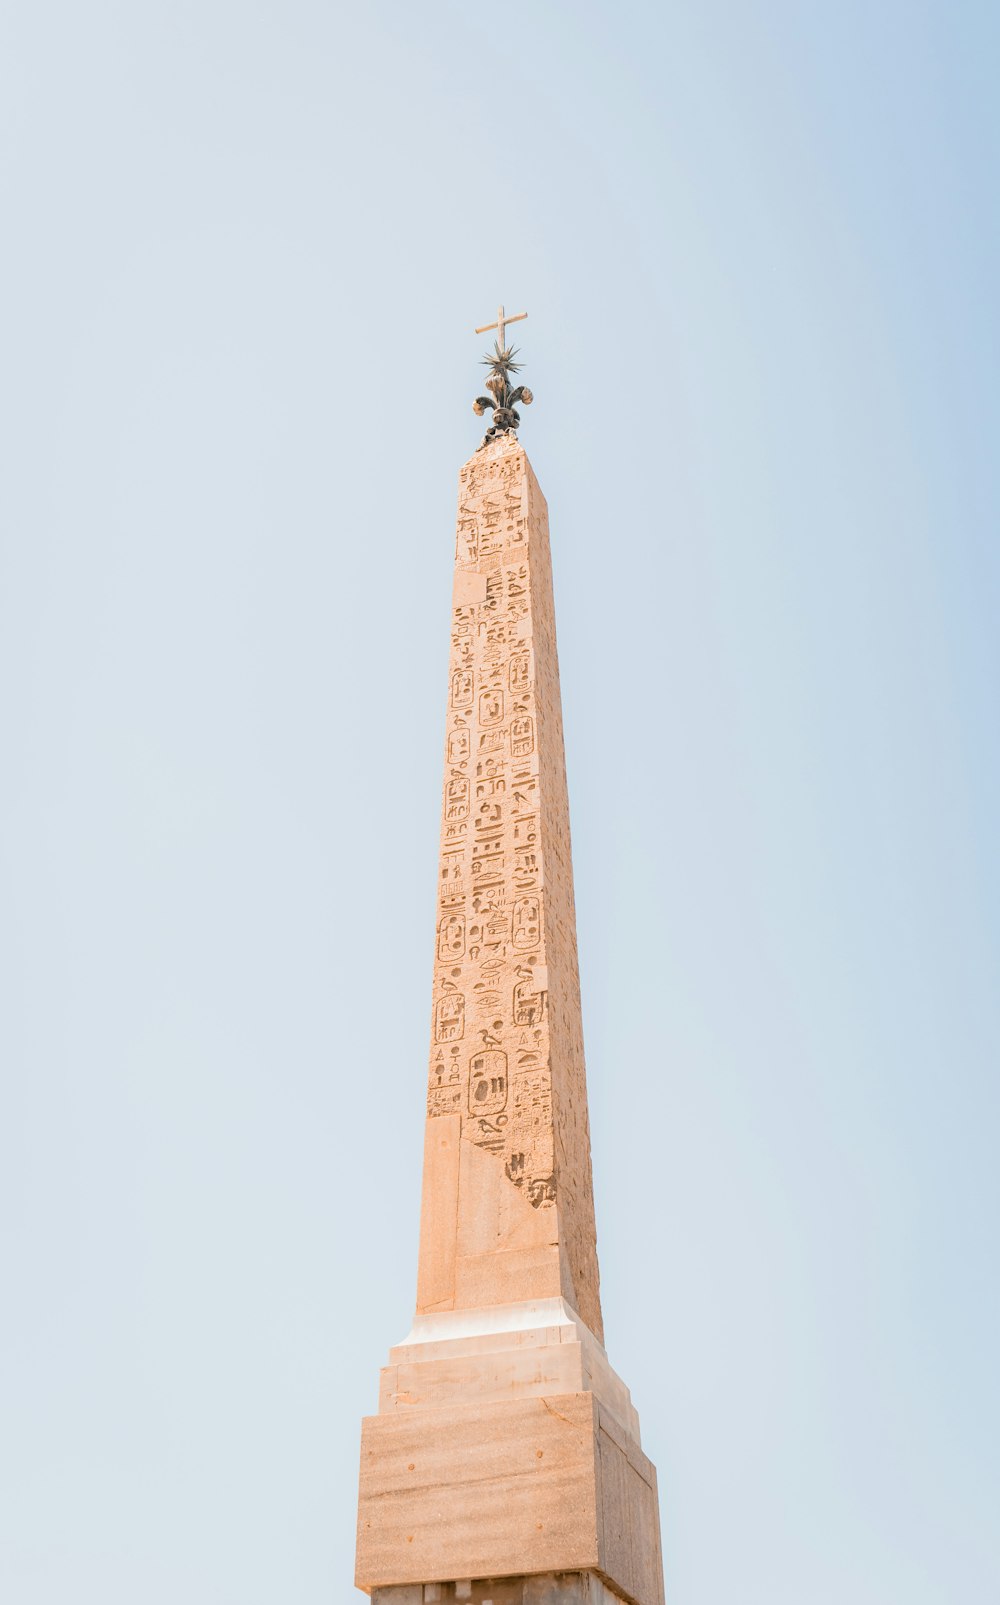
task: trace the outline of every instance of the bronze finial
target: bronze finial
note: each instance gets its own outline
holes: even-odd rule
[[[505,324],[526,319],[526,313],[506,317],[501,304],[496,322],[476,329],[477,334],[497,329],[498,335],[493,352],[486,355],[482,362],[491,370],[485,385],[490,394],[477,397],[473,404],[473,411],[480,417],[488,409],[493,411],[493,419],[482,444],[504,434],[516,432],[520,422],[517,404],[531,405],[533,394],[527,386],[512,386],[512,378],[520,369],[521,365],[515,362],[516,349],[505,345]]]

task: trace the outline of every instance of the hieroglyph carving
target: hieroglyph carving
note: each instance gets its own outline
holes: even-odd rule
[[[428,1115],[457,1117],[462,1140],[496,1157],[506,1186],[515,1189],[541,1227],[540,1213],[559,1211],[550,1231],[534,1233],[533,1242],[562,1245],[558,1263],[570,1266],[567,1293],[597,1333],[600,1322],[565,781],[546,508],[523,451],[511,435],[486,445],[461,469],[457,523]],[[501,1201],[495,1225],[483,1217],[487,1199],[469,1200],[463,1190],[457,1216],[468,1243],[470,1210],[478,1216],[471,1253],[495,1252],[511,1266],[514,1257],[501,1251],[526,1241],[524,1234],[510,1239]],[[508,1297],[532,1294],[529,1270]],[[455,1219],[445,1205],[433,1221]]]
[[[543,926],[541,856],[531,802],[537,792],[529,569],[525,559],[526,464],[521,451],[482,453],[461,471],[445,782],[429,1113],[461,1113],[464,1138],[503,1156],[512,1180],[538,1209],[551,1205],[554,1196],[551,1103],[546,1042],[533,1039],[526,1054],[525,1027],[542,1028],[544,991],[531,980]],[[454,1059],[440,1048],[463,1036],[473,1042],[455,1080]],[[467,821],[472,828],[459,833],[453,828]]]

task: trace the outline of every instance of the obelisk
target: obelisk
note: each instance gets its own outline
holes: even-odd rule
[[[519,384],[501,307],[486,387],[474,410],[493,412],[486,438],[459,473],[459,479],[417,1307],[413,1328],[382,1372],[378,1414],[363,1421],[356,1580],[381,1605],[424,1605],[454,1599],[476,1605],[663,1605],[656,1471],[640,1449],[638,1417],[603,1348],[560,695],[546,502],[515,431],[532,393]]]

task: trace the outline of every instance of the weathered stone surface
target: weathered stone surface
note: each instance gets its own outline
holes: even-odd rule
[[[413,1329],[391,1352],[381,1377],[378,1415],[363,1422],[356,1581],[382,1605],[663,1605],[656,1472],[639,1447],[639,1416],[603,1349],[561,716],[546,506],[517,438],[506,436],[476,453],[460,476],[417,1308]]]
[[[546,503],[522,448],[510,435],[474,455],[460,472],[429,1084],[418,1311],[472,1308],[561,1295],[599,1339],[602,1335],[563,741]]]
[[[621,1598],[593,1573],[572,1571],[521,1576],[481,1579],[470,1579],[421,1585],[401,1585],[374,1589],[372,1595],[373,1605],[620,1605]]]
[[[366,1418],[363,1424],[358,1532],[358,1576],[365,1586],[500,1576],[516,1568],[519,1574],[591,1569],[603,1575],[625,1598],[655,1605],[662,1599],[655,1469],[590,1391],[471,1406],[467,1404]]]
[[[628,1390],[610,1366],[603,1347],[565,1301],[558,1298],[506,1306],[493,1306],[474,1312],[442,1312],[416,1317],[411,1334],[390,1352],[390,1363],[381,1373],[379,1413],[427,1408],[457,1400],[470,1404],[580,1390],[591,1390],[638,1444],[640,1440],[639,1421]]]

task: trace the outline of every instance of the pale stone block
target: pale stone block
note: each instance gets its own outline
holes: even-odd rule
[[[358,1586],[371,1589],[409,1582],[502,1576],[515,1559],[522,1573],[596,1571],[635,1605],[663,1605],[655,1470],[614,1417],[589,1392],[514,1399],[505,1403],[407,1411],[367,1418],[363,1424],[361,1488],[358,1527]]]
[[[367,1418],[363,1424],[358,1533],[357,1583],[363,1588],[421,1580],[501,1576],[515,1562],[521,1572],[591,1568],[598,1565],[596,1407],[592,1395],[585,1393],[445,1410],[417,1411]]]

